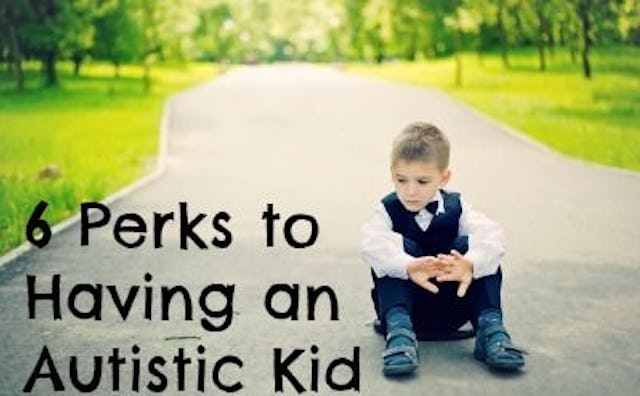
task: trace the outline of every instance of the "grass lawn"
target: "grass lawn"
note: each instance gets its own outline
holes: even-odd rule
[[[50,203],[44,217],[51,225],[79,211],[79,202],[100,199],[149,172],[154,168],[158,145],[159,125],[164,102],[168,95],[180,89],[215,76],[220,71],[215,65],[193,64],[178,66],[158,66],[152,69],[152,88],[149,94],[143,94],[142,69],[136,66],[122,67],[120,79],[113,79],[113,67],[102,64],[86,64],[78,77],[72,76],[70,64],[61,63],[59,67],[61,84],[56,88],[43,89],[37,64],[27,65],[27,88],[25,92],[17,92],[12,78],[3,69],[0,73],[0,254],[21,243],[24,239],[25,226],[36,204],[42,199]],[[47,167],[59,169],[59,177],[41,177],[41,171]]]
[[[593,80],[587,80],[581,75],[581,64],[572,64],[568,54],[558,51],[548,62],[547,72],[538,71],[537,55],[534,50],[519,52],[511,55],[511,69],[505,70],[498,54],[486,54],[481,65],[476,54],[464,54],[463,59],[463,82],[461,87],[454,87],[454,62],[452,58],[414,63],[392,62],[380,65],[362,64],[350,64],[347,69],[353,72],[411,84],[437,87],[560,152],[590,161],[622,168],[640,170],[640,61],[640,48],[619,47],[615,48],[595,48],[592,54]]]

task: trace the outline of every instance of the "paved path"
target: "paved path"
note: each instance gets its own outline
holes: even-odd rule
[[[318,357],[323,371],[334,357],[350,357],[355,346],[360,347],[361,393],[367,395],[466,394],[593,395],[635,394],[640,386],[640,210],[640,176],[567,160],[523,141],[439,92],[374,81],[312,66],[243,67],[178,96],[171,107],[168,169],[163,177],[112,206],[113,215],[134,211],[151,220],[153,211],[178,211],[178,202],[187,201],[191,213],[226,211],[233,215],[229,224],[234,240],[228,249],[179,250],[177,225],[167,225],[163,249],[155,249],[147,242],[140,249],[126,250],[115,243],[108,228],[91,233],[91,247],[80,248],[78,226],[56,236],[44,250],[29,252],[0,270],[0,365],[0,395],[19,394],[44,344],[48,346],[70,395],[75,393],[69,379],[69,355],[79,355],[81,376],[87,381],[93,355],[109,355],[116,346],[127,360],[121,375],[121,394],[131,394],[132,357],[142,358],[141,392],[151,380],[144,359],[157,354],[170,360],[180,346],[195,362],[187,371],[187,394],[196,394],[195,359],[207,356],[208,371],[216,360],[229,353],[243,359],[243,369],[227,365],[222,371],[223,382],[243,381],[242,395],[273,394],[273,348],[307,350],[290,368],[308,389],[312,356]],[[390,139],[408,120],[432,120],[449,133],[453,147],[453,189],[463,190],[468,201],[503,224],[510,241],[503,296],[507,323],[516,341],[531,351],[525,372],[508,376],[492,373],[471,358],[472,340],[421,344],[422,365],[416,377],[394,382],[380,376],[383,340],[372,333],[368,270],[358,257],[359,228],[376,200],[389,189],[387,156]],[[123,289],[135,284],[144,286],[185,285],[193,294],[194,322],[181,321],[177,304],[174,321],[158,321],[159,306],[153,305],[153,322],[143,320],[144,304],[137,300],[128,320],[123,323],[105,291],[104,320],[97,322],[72,318],[65,301],[70,288],[77,283],[109,283]],[[339,321],[329,321],[326,306],[321,302],[315,322],[305,320],[306,297],[301,300],[301,321],[277,321],[263,309],[263,295],[271,284],[287,282],[308,286],[331,285],[339,298]],[[276,234],[276,248],[266,248],[261,213],[269,201],[285,216],[300,212],[314,215],[320,225],[320,236],[315,246],[297,251],[286,246],[281,234]],[[199,321],[203,316],[197,301],[203,287],[211,283],[235,284],[234,317],[229,329],[217,333],[204,330]],[[63,321],[51,321],[49,307],[38,302],[38,319],[27,320],[26,274],[37,275],[39,290],[48,290],[54,273],[62,275]],[[112,394],[110,366],[106,366],[98,394]],[[176,394],[175,370],[169,361],[164,370],[170,383],[165,394]],[[34,394],[53,394],[49,381],[41,380],[34,389]],[[332,394],[320,373],[319,394]],[[222,296],[214,293],[210,304],[225,305]],[[208,377],[205,388],[213,394],[219,392]],[[208,238],[214,236],[206,224],[198,230]],[[347,379],[348,370],[336,370],[336,379]],[[130,349],[136,343],[142,351],[134,356]],[[285,381],[286,394],[294,394],[293,387]],[[205,345],[207,352],[199,355],[195,347]],[[320,350],[314,355],[308,350],[314,343]],[[146,272],[154,276],[149,283],[142,279]],[[193,336],[201,339],[170,339],[177,336]],[[302,227],[294,229],[299,237],[305,233]]]

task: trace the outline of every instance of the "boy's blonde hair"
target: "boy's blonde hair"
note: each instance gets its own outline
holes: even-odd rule
[[[414,122],[405,127],[399,135],[394,139],[391,154],[391,167],[395,166],[398,161],[402,160],[410,162],[415,161],[434,162],[441,171],[447,170],[449,163],[450,144],[447,138],[441,130],[435,126],[431,124],[423,122]]]

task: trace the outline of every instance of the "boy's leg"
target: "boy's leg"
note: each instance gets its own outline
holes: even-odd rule
[[[481,278],[473,279],[467,291],[466,296],[471,321],[476,329],[478,325],[478,318],[484,314],[490,312],[496,312],[502,315],[501,300],[502,273],[500,267],[496,274],[486,276]]]
[[[463,300],[466,307],[465,313],[471,321],[475,329],[477,329],[478,319],[483,313],[490,312],[496,312],[501,314],[501,295],[502,275],[500,267],[496,274],[487,276],[473,280],[469,287]],[[456,250],[462,254],[468,253],[468,236],[459,236],[453,242],[451,248]],[[457,295],[458,282],[446,282],[451,287],[446,291],[450,292],[446,296],[458,301],[461,300]]]
[[[415,326],[418,333],[435,334],[439,334],[446,338],[453,337],[458,329],[471,318],[471,314],[469,310],[469,306],[466,300],[457,297],[458,282],[447,282],[439,283],[434,280],[440,290],[437,294],[433,294],[419,287],[417,293],[419,294],[414,309]],[[449,249],[454,249],[463,254],[467,252],[468,248],[468,236],[462,236],[455,239]]]
[[[501,268],[496,274],[474,279],[468,290],[470,308],[474,325],[477,331],[474,355],[476,359],[486,362],[490,367],[505,369],[517,369],[522,367],[525,363],[522,349],[512,344],[510,336],[503,324],[500,296],[502,277]]]
[[[513,345],[510,336],[504,326],[502,319],[501,297],[502,275],[501,267],[495,274],[474,279],[468,289],[465,298],[473,325],[477,332],[474,353],[476,358],[485,362],[492,367],[508,369],[515,369],[524,366],[523,350]],[[456,239],[452,248],[464,253],[468,251],[468,239],[463,241],[464,237]]]
[[[468,311],[473,325],[477,329],[478,322],[478,318],[485,313],[492,312],[501,314],[501,295],[502,275],[501,270],[499,267],[497,273],[495,274],[479,278],[473,280],[468,289],[464,299],[468,307]],[[454,240],[451,248],[456,250],[463,254],[467,253],[468,249],[468,236],[460,236]],[[452,282],[455,286],[457,291],[457,282]]]
[[[413,281],[388,277],[379,278],[372,272],[374,287],[372,294],[375,309],[384,329],[386,340],[386,347],[382,355],[383,359],[383,374],[388,375],[400,375],[412,373],[418,366],[418,348],[417,339],[413,330],[411,314],[415,300],[412,291]],[[412,256],[420,256],[416,245],[407,240],[404,247]]]
[[[371,292],[371,295],[376,313],[384,331],[386,327],[385,320],[385,315],[388,310],[395,306],[403,306],[411,313],[413,309],[414,300],[413,286],[415,286],[412,281],[395,278],[387,277],[378,278],[372,270],[371,273],[374,286]],[[404,249],[406,253],[414,257],[419,257],[424,255],[416,242],[406,237],[403,240]]]
[[[378,278],[372,273],[375,287],[372,296],[374,299],[374,305],[379,319],[384,322],[386,314],[391,308],[398,306],[404,307],[408,312],[412,312],[414,301],[411,291],[411,281],[397,278],[387,277]]]
[[[457,297],[457,290],[458,284],[455,282],[446,282],[440,283],[433,280],[439,289],[438,293],[434,294],[424,289],[416,291],[419,296],[416,300],[413,310],[414,325],[417,333],[422,334],[421,338],[450,339],[461,338],[456,331],[470,319],[470,315],[468,305],[465,300]]]
[[[373,273],[375,287],[372,293],[378,316],[381,320],[384,331],[386,342],[385,350],[382,355],[383,359],[383,374],[392,376],[412,373],[418,366],[418,349],[417,338],[414,332],[410,313],[413,301],[410,291],[410,285],[413,281],[387,277],[377,278]]]
[[[410,314],[414,329],[420,334],[427,338],[437,334],[444,335],[454,332],[470,319],[471,315],[466,302],[456,296],[457,283],[453,282],[438,283],[439,293],[434,294],[408,280],[387,277],[377,278],[372,270],[373,285],[372,296],[375,309],[381,324],[382,332],[386,334],[385,314],[395,306],[404,307]],[[404,248],[407,253],[415,257],[423,256],[424,254],[416,243],[410,239],[404,237]],[[459,237],[451,247],[463,253],[467,251],[467,237]]]
[[[486,362],[490,367],[505,369],[516,369],[522,367],[525,363],[522,349],[512,344],[510,336],[503,324],[501,304],[501,295],[502,273],[500,267],[496,274],[474,279],[467,292],[469,307],[472,318],[472,322],[477,331],[474,355],[477,359]]]

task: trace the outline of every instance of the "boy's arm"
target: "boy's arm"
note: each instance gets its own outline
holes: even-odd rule
[[[362,226],[361,255],[362,259],[371,267],[377,277],[381,277],[386,276],[403,279],[408,279],[407,267],[415,258],[405,253],[403,243],[403,238],[401,234],[392,231],[392,222],[382,203],[379,203],[375,206],[373,214],[367,222]]]
[[[473,278],[479,278],[496,273],[504,256],[506,243],[503,229],[500,225],[483,214],[479,212],[474,211],[470,205],[462,200],[462,212],[459,225],[459,235],[468,235],[468,240],[469,248],[464,257],[473,263]]]

